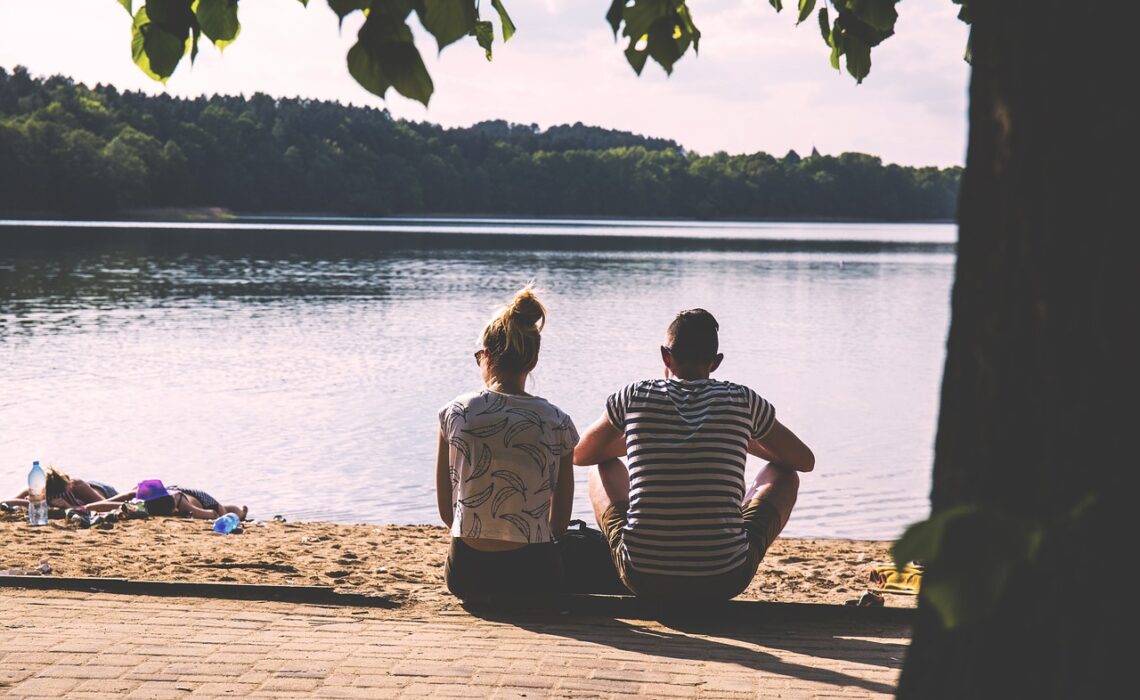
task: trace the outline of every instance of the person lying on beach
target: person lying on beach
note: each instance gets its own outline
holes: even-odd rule
[[[139,483],[136,489],[120,494],[108,499],[86,504],[86,510],[93,512],[108,512],[121,509],[124,503],[135,501],[145,502],[148,515],[183,515],[200,519],[215,519],[227,513],[234,513],[242,520],[246,519],[248,508],[244,506],[223,505],[207,493],[200,490],[177,486],[165,487],[160,480],[147,480]]]
[[[98,481],[73,478],[53,466],[49,466],[46,471],[46,496],[49,507],[64,509],[83,506],[117,496],[117,492],[113,487]],[[4,505],[11,507],[27,507],[28,492],[26,488],[14,498],[3,501]]]
[[[475,356],[485,388],[459,396],[440,410],[436,479],[437,501],[441,519],[451,530],[452,539],[444,570],[447,588],[459,598],[498,593],[543,595],[558,591],[562,582],[562,561],[552,540],[567,529],[574,491],[572,452],[579,438],[572,420],[552,402],[525,392],[526,380],[537,364],[546,310],[528,285],[495,314],[484,327]]]
[[[786,524],[798,495],[799,473],[813,470],[815,459],[811,449],[775,418],[774,407],[749,387],[710,378],[724,358],[719,352],[718,323],[707,310],[697,309],[680,312],[670,325],[660,351],[666,378],[633,383],[608,397],[603,415],[585,432],[573,455],[576,465],[597,465],[588,476],[590,497],[597,520],[610,545],[613,561],[623,583],[639,596],[663,599],[729,599],[741,593],[752,579],[765,552]],[[746,456],[750,453],[768,461],[746,492],[744,479]]]

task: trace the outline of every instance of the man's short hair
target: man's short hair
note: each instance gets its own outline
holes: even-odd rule
[[[697,308],[680,312],[669,325],[666,336],[666,344],[676,362],[683,364],[712,361],[716,357],[719,347],[718,335],[719,325],[711,313],[703,309]]]

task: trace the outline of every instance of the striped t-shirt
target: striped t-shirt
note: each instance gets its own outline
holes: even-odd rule
[[[644,573],[683,576],[704,576],[725,573],[744,562],[748,551],[741,506],[745,491],[744,474],[749,439],[763,437],[775,422],[775,410],[766,400],[747,387],[723,381],[655,379],[629,385],[606,399],[609,422],[625,434],[630,482],[630,501],[623,541],[628,565]]]

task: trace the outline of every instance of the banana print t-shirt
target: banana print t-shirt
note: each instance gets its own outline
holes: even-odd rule
[[[541,397],[504,394],[485,389],[478,392],[461,395],[441,409],[438,414],[442,433],[448,442],[454,516],[451,534],[456,537],[477,537],[527,543],[552,542],[548,519],[551,495],[557,480],[562,457],[572,452],[580,437],[571,419],[557,407]]]

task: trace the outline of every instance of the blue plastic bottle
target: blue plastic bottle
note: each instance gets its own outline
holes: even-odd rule
[[[30,526],[43,526],[48,524],[48,505],[46,499],[46,475],[38,460],[33,462],[33,466],[28,476],[28,520]]]
[[[213,527],[213,531],[223,534],[229,534],[238,528],[240,524],[240,519],[235,513],[228,513],[214,520]]]

